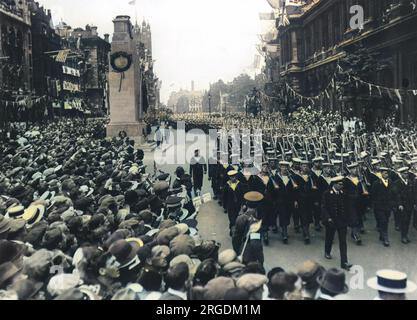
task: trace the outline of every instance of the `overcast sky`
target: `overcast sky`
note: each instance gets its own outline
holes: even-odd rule
[[[54,25],[62,20],[73,27],[83,27],[87,24],[97,25],[100,35],[113,32],[112,20],[116,15],[129,14],[134,22],[137,10],[137,16],[140,23],[144,18],[150,22],[153,34],[153,53],[155,61],[155,71],[163,83],[161,95],[162,101],[166,102],[171,91],[182,88],[189,89],[191,85],[191,79],[195,81],[196,90],[206,90],[210,83],[222,79],[228,82],[252,65],[256,51],[255,46],[258,42],[258,36],[266,26],[259,21],[258,13],[272,11],[266,0],[136,0],[136,7],[128,4],[129,0],[38,0],[41,4],[52,10]]]

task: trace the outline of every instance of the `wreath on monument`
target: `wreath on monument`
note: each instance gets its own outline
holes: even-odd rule
[[[131,67],[132,61],[132,55],[125,52],[116,52],[110,55],[110,62],[112,67],[116,72],[121,73],[126,71]]]

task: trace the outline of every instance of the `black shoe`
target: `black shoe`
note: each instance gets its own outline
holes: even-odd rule
[[[352,238],[358,246],[362,244],[362,241],[359,235],[354,233],[351,234]]]
[[[282,236],[283,242],[284,244],[288,244],[288,234],[287,227],[282,227]]]
[[[411,242],[407,236],[403,236],[405,237],[402,237],[401,242],[404,244],[409,244]]]
[[[332,258],[331,254],[325,253],[324,257],[328,260],[331,260]]]
[[[305,238],[304,241],[305,245],[309,245],[311,243],[310,238]]]
[[[342,263],[341,268],[347,271],[351,271],[350,270],[353,265],[347,262],[343,264]]]
[[[279,231],[277,226],[275,226],[272,228],[272,232],[275,234],[278,234]]]
[[[366,232],[364,228],[362,227],[360,230],[360,234],[366,234]]]
[[[390,243],[388,239],[384,239],[383,243],[384,247],[389,247],[390,245]]]
[[[294,229],[295,229],[295,233],[298,233],[296,234],[300,233],[300,226],[295,226]]]

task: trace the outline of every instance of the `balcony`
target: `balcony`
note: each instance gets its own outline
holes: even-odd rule
[[[2,13],[14,19],[16,19],[22,22],[25,22],[23,9],[19,8],[16,6],[12,6],[8,4],[7,4],[3,1],[0,0],[0,13]]]

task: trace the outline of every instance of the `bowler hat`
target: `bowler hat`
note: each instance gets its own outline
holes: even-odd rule
[[[137,255],[137,251],[138,249],[136,245],[133,241],[131,242],[121,239],[123,240],[118,240],[113,243],[109,248],[108,251],[116,258],[119,263],[124,264],[130,261]]]
[[[21,245],[16,243],[16,242],[5,240],[0,240],[0,264],[2,264],[6,262],[14,262],[18,260],[23,254],[24,247]]]
[[[346,280],[346,276],[344,272],[342,270],[334,268],[330,268],[332,269],[327,270],[322,276],[317,279],[317,283],[323,288],[328,291],[334,294],[348,293],[349,289],[345,282]]]

